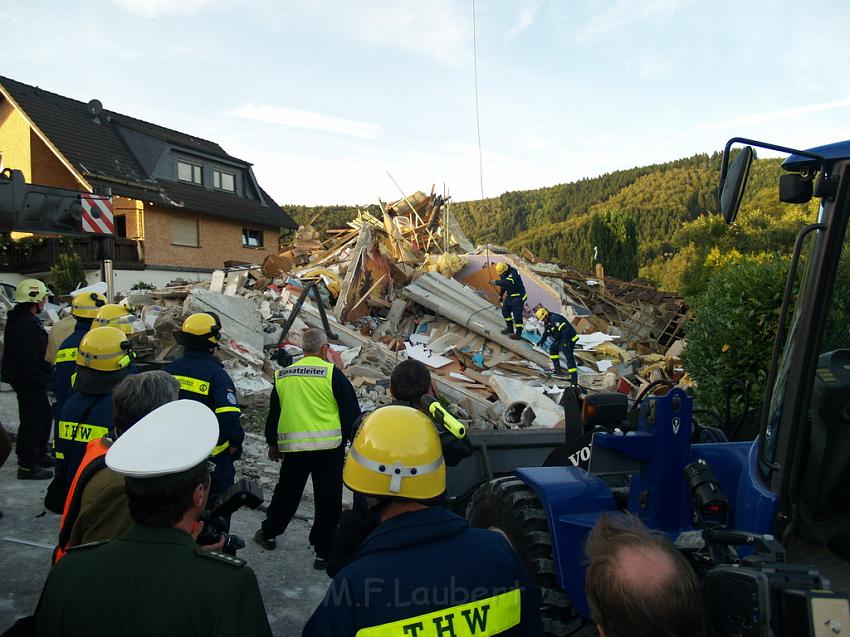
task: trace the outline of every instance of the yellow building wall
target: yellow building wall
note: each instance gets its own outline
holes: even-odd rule
[[[34,131],[30,129],[31,164],[32,182],[49,186],[78,190],[86,189],[84,185],[80,182],[76,178]]]
[[[144,245],[145,263],[150,267],[161,266],[194,267],[215,269],[223,266],[224,261],[235,260],[260,264],[268,254],[278,254],[279,232],[278,228],[253,224],[246,224],[163,208],[156,206],[146,205],[144,211],[144,221],[145,233]],[[199,247],[172,245],[172,227],[171,220],[174,216],[196,220],[198,224]],[[247,248],[242,246],[242,230],[243,226],[263,230],[263,248]]]
[[[0,103],[0,153],[2,153],[2,162],[3,168],[19,169],[23,172],[25,180],[30,182],[32,173],[31,168],[31,158],[30,129],[29,125],[22,115],[14,108],[8,100],[4,99]]]

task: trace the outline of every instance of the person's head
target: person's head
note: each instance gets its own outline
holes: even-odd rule
[[[130,365],[134,357],[131,343],[122,331],[114,327],[107,326],[91,329],[82,339],[78,348],[77,367],[99,372],[120,372],[126,370]]]
[[[160,370],[155,370],[128,376],[121,381],[112,392],[112,420],[115,431],[116,437],[121,435],[128,429],[149,413],[160,406],[178,399],[180,386],[178,381],[172,375]]]
[[[586,594],[592,617],[602,637],[699,637],[704,635],[704,612],[695,573],[689,563],[666,537],[649,531],[637,518],[630,516],[617,517],[603,516],[591,531],[586,544],[586,550],[589,560],[586,576]]]
[[[398,405],[392,405],[378,409],[367,416],[357,431],[343,469],[343,482],[352,490],[383,503],[400,500],[429,506],[444,493],[446,486],[446,473],[440,440],[432,420],[414,408]]]
[[[390,379],[390,392],[396,400],[418,408],[420,399],[424,395],[432,393],[431,376],[427,366],[421,362],[413,359],[408,359],[400,363],[393,369]]]
[[[109,326],[114,327],[129,335],[144,329],[137,316],[132,313],[127,306],[119,304],[106,304],[99,309],[92,323],[92,327],[100,327]]]
[[[75,318],[90,321],[94,319],[101,308],[107,305],[107,299],[105,295],[99,292],[91,291],[86,291],[77,294],[72,298],[71,305],[71,313]]]
[[[138,524],[151,527],[175,527],[191,533],[192,524],[203,512],[209,494],[210,472],[207,460],[218,439],[218,425],[214,413],[204,405],[192,400],[177,400],[158,407],[140,420],[113,443],[106,455],[106,465],[118,474],[124,475],[130,516]]]
[[[42,281],[35,279],[25,279],[19,283],[15,290],[14,299],[15,303],[28,308],[34,313],[40,312],[43,309],[47,299],[51,292]]]
[[[222,326],[218,315],[213,312],[194,313],[185,319],[180,330],[175,336],[177,342],[187,348],[210,351],[216,348],[221,337]]]
[[[326,334],[323,330],[315,328],[307,328],[302,334],[302,347],[305,356],[310,355],[324,358],[329,346]]]
[[[496,263],[495,268],[496,272],[500,275],[506,272],[509,268],[508,264],[502,261]]]

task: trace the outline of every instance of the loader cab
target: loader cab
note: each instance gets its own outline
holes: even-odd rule
[[[846,489],[850,476],[850,246],[847,229],[850,212],[850,141],[801,151],[746,140],[731,140],[724,158],[720,207],[727,222],[732,222],[743,197],[753,145],[788,152],[779,186],[780,201],[802,204],[814,197],[821,199],[816,218],[798,233],[784,296],[779,329],[770,368],[758,444],[758,476],[763,485],[779,497],[774,531],[793,545],[792,531],[802,530],[805,536],[846,560],[850,560],[850,489]],[[734,141],[749,143],[726,171],[729,147]]]

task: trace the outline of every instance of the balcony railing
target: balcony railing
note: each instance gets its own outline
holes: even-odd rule
[[[28,241],[10,242],[0,249],[0,271],[11,272],[18,272],[23,274],[47,272],[51,266],[59,263],[61,254],[77,254],[82,258],[85,269],[95,269],[101,266],[102,254],[97,239],[86,237],[85,238],[43,239],[37,243]],[[121,269],[144,270],[144,263],[139,257],[136,240],[114,237],[113,268]]]

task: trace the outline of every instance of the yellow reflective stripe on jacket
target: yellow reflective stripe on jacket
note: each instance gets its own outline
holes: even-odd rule
[[[234,412],[241,413],[240,408],[235,406],[227,406],[223,407],[215,408],[214,413],[219,414],[219,413]]]
[[[184,390],[203,395],[205,396],[209,394],[210,386],[209,382],[187,376],[173,375],[179,381],[181,390]]]
[[[77,375],[77,371],[73,372],[70,378],[70,385],[72,389],[74,387]]]
[[[327,430],[315,430],[295,432],[278,432],[278,446],[281,451],[298,451],[332,449],[338,447],[342,440],[341,429],[329,429]]]
[[[88,442],[103,437],[109,433],[109,429],[105,427],[67,421],[60,421],[58,424],[58,438],[65,440],[79,442]]]
[[[519,588],[508,592],[480,600],[385,624],[359,629],[355,637],[392,637],[412,635],[423,637],[450,635],[454,637],[485,637],[499,634],[519,624],[521,619],[521,594]]]
[[[54,358],[54,364],[62,363],[67,362],[75,362],[78,356],[78,348],[74,347],[75,348],[67,348],[58,350]]]
[[[215,447],[212,451],[210,455],[212,456],[216,456],[225,451],[229,448],[230,444],[228,441],[226,441]]]
[[[577,333],[572,339],[573,342],[577,342],[579,340],[579,336]]]

